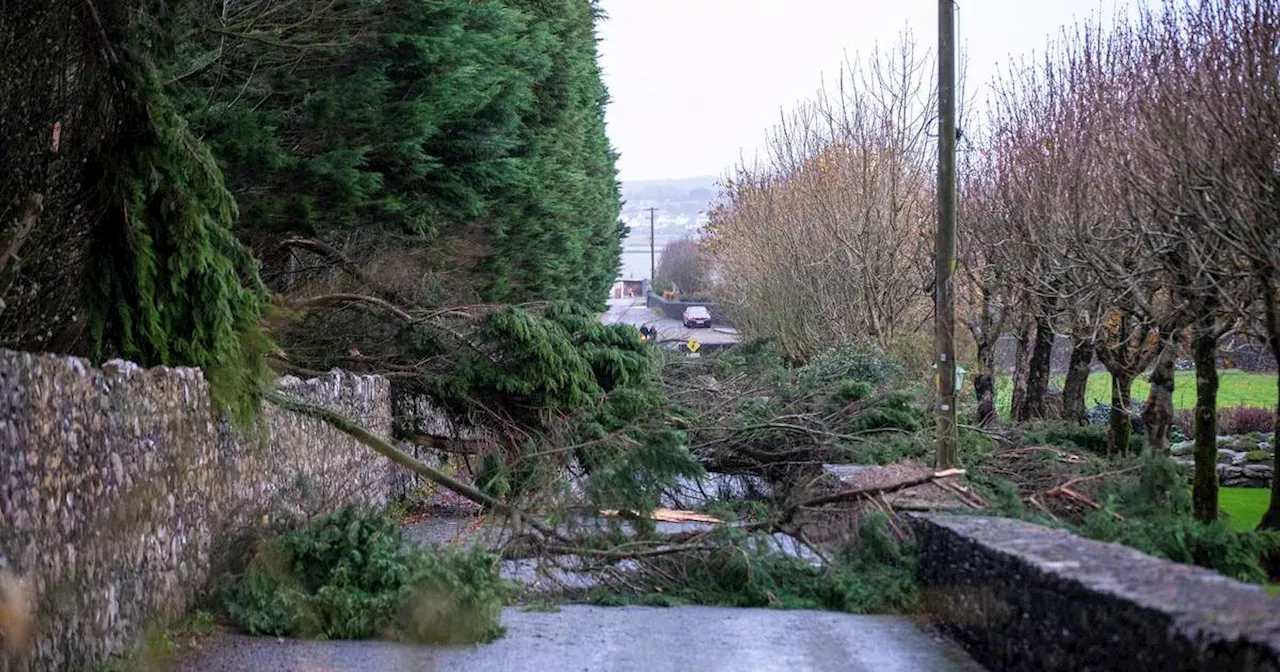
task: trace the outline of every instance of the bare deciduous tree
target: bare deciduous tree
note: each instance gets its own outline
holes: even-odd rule
[[[713,211],[709,228],[711,246],[724,270],[720,303],[730,310],[744,332],[773,334],[789,357],[800,358],[842,342],[862,341],[888,348],[923,325],[930,307],[926,284],[928,238],[926,234],[933,219],[933,141],[928,137],[935,93],[929,60],[907,35],[890,51],[879,51],[843,70],[834,91],[826,90],[785,118],[769,137],[767,156],[757,164],[742,164],[724,187],[721,206]]]

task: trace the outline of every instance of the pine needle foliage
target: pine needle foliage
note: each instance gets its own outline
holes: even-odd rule
[[[455,367],[440,375],[437,393],[463,410],[475,404],[487,408],[500,408],[531,431],[529,439],[505,452],[486,455],[478,481],[490,495],[505,498],[554,494],[564,484],[564,468],[575,466],[583,472],[582,491],[589,505],[597,509],[652,510],[662,492],[682,477],[702,476],[702,465],[688,452],[686,433],[671,424],[654,348],[642,342],[633,326],[602,324],[594,312],[579,304],[558,301],[537,312],[508,306],[488,313],[469,336],[479,347],[457,359]]]
[[[740,607],[768,607],[786,609],[827,609],[852,613],[904,613],[914,609],[919,595],[915,578],[916,552],[910,540],[900,543],[885,531],[885,517],[878,512],[865,517],[855,538],[827,567],[781,551],[774,537],[731,530],[720,532],[721,547],[708,553],[673,556],[653,564],[659,571],[646,573],[642,583],[617,589],[598,589],[592,596],[594,602],[613,605],[638,603],[659,606],[698,604]]]
[[[350,507],[315,520],[305,529],[292,531],[269,541],[248,571],[223,597],[223,603],[233,622],[248,634],[346,639],[392,638],[424,643],[459,644],[490,641],[503,633],[498,618],[509,591],[499,576],[497,555],[476,548],[469,551],[450,549],[428,550],[409,547],[395,522],[357,507]]]
[[[119,65],[121,131],[102,160],[100,195],[104,216],[96,228],[84,283],[93,351],[96,358],[121,357],[146,365],[189,365],[201,367],[209,381],[215,407],[244,422],[257,414],[256,392],[273,378],[262,356],[273,347],[258,327],[267,296],[254,259],[231,233],[237,208],[209,151],[192,134],[166,94],[158,73],[146,56],[124,48]]]
[[[288,292],[295,275],[276,246],[282,238],[300,235],[335,243],[368,269],[397,254],[396,290],[417,300],[435,293],[445,302],[563,300],[599,305],[617,274],[621,244],[616,160],[604,128],[605,91],[598,66],[594,28],[599,15],[590,0],[264,0],[226,16],[198,4],[173,16],[172,32],[193,36],[167,64],[166,73],[193,126],[210,143],[243,213],[237,232],[263,257],[273,289]]]

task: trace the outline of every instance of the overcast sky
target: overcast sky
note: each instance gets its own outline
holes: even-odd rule
[[[779,117],[780,110],[812,96],[825,76],[833,78],[845,56],[869,52],[877,42],[889,45],[908,27],[922,47],[937,47],[937,3],[933,0],[602,0],[609,17],[599,28],[601,59],[612,102],[608,112],[609,135],[621,156],[619,164],[622,180],[677,178],[722,174],[744,152],[750,154]],[[959,0],[957,13],[958,39],[968,58],[968,86],[991,79],[999,63],[1009,64],[1011,55],[1028,55],[1039,49],[1064,25],[1100,12],[1109,19],[1118,7],[1130,9],[1148,0]]]

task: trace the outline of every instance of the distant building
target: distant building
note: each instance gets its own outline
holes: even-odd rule
[[[644,296],[645,279],[618,279],[614,284],[611,293],[612,298],[618,299],[625,298],[634,298]]]

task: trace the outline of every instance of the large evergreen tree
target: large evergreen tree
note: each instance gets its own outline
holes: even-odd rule
[[[134,0],[114,2],[17,4],[17,21],[0,31],[0,53],[6,54],[0,120],[11,148],[0,160],[9,179],[0,191],[0,239],[24,247],[0,261],[0,345],[206,368],[222,408],[246,413],[268,373],[261,357],[270,346],[259,330],[269,289],[299,308],[319,306],[316,295],[372,294],[410,309],[464,303],[558,300],[600,305],[617,271],[621,234],[615,160],[604,129],[605,92],[598,67],[594,29],[599,10],[591,0]],[[339,308],[304,311],[302,324],[271,325],[290,362],[304,367],[355,366],[374,347],[385,363],[420,351],[391,326]]]
[[[168,69],[191,124],[212,147],[241,209],[238,231],[266,263],[268,280],[275,290],[315,291],[316,273],[298,272],[297,256],[278,248],[280,241],[300,236],[334,245],[401,296],[416,302],[514,301],[566,299],[599,304],[616,274],[620,244],[615,158],[604,131],[605,93],[597,63],[594,29],[598,9],[589,0],[368,0],[279,2],[267,0],[230,15],[195,11],[173,15],[174,31],[195,36]]]

